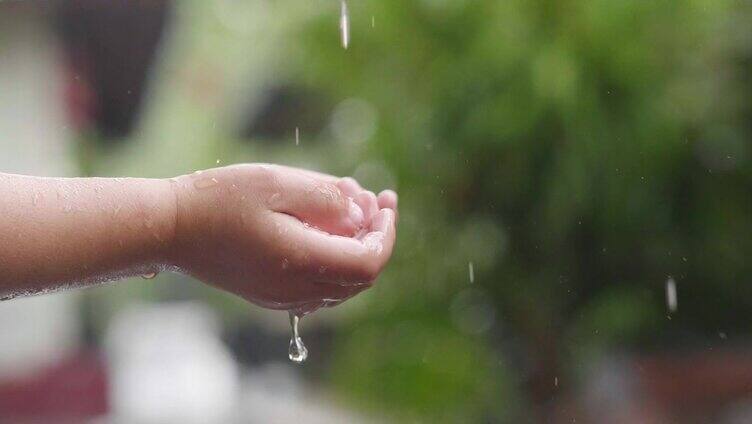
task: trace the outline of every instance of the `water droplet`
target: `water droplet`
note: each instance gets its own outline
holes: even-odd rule
[[[142,275],[142,278],[146,280],[150,280],[155,278],[158,274],[159,273],[153,272],[151,273],[147,273]]]
[[[195,181],[194,186],[198,189],[204,189],[212,187],[218,184],[218,180],[214,178],[210,178],[206,179],[203,179]]]
[[[296,127],[295,130],[295,136],[296,146],[299,146],[300,140],[300,132],[299,127]]]
[[[374,28],[375,28],[375,16],[372,15],[371,20],[371,27]]]
[[[341,34],[341,40],[343,48],[347,49],[349,45],[350,33],[349,14],[347,5],[345,1],[346,0],[342,0],[341,3],[340,28]]]
[[[558,377],[555,377],[554,380],[554,386],[557,387],[558,387]]]
[[[724,340],[728,339],[727,338],[727,334],[724,332],[720,332],[718,333],[720,338]]]
[[[469,279],[470,283],[474,283],[474,267],[473,262],[469,262],[468,265]]]
[[[218,158],[216,161],[216,164],[220,164],[221,162],[220,158],[219,160]]]
[[[289,316],[292,333],[288,353],[289,359],[296,364],[301,364],[306,361],[308,355],[308,351],[299,335],[298,326],[300,318],[295,312],[289,310]]]
[[[669,277],[666,283],[666,301],[668,310],[672,313],[677,311],[678,304],[676,283],[673,277]]]

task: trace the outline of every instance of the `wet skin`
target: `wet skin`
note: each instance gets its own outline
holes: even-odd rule
[[[387,264],[393,249],[396,233],[397,195],[389,189],[377,195],[364,189],[354,180],[279,165],[247,164],[212,169],[171,179],[93,178],[45,178],[0,174],[0,295],[5,297],[97,283],[167,270],[179,271],[266,308],[295,310],[303,315],[323,306],[333,306],[368,288]]]

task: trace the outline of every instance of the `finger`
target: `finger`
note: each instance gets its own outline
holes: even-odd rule
[[[398,197],[396,193],[392,190],[385,190],[381,192],[377,197],[378,205],[380,209],[388,208],[397,211],[398,201]]]
[[[268,202],[270,209],[291,215],[306,223],[332,234],[351,236],[363,226],[365,221],[363,212],[356,202],[347,196],[334,184],[326,182],[298,173],[281,172],[277,179],[281,190],[271,195]]]
[[[371,232],[358,239],[327,234],[305,226],[298,220],[291,216],[283,214],[276,214],[272,217],[277,223],[287,228],[288,243],[281,246],[281,255],[290,259],[292,268],[303,277],[307,276],[312,281],[350,285],[357,285],[374,281],[386,264],[392,254],[395,238],[394,212],[389,209],[383,209],[374,216]]]
[[[354,178],[348,177],[344,177],[337,182],[337,186],[347,195],[353,198],[356,198],[358,194],[364,190],[360,185]]]
[[[381,209],[387,208],[392,209],[395,213],[396,220],[399,221],[398,202],[398,195],[392,190],[383,190],[377,197],[378,207]]]
[[[379,209],[377,198],[373,192],[368,191],[364,191],[360,192],[355,199],[355,201],[361,209],[364,215],[364,219],[363,223],[364,227],[369,227],[374,216],[378,213]]]

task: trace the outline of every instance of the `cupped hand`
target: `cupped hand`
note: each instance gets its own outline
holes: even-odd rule
[[[213,169],[173,179],[177,202],[175,242],[169,263],[205,282],[266,308],[292,310],[305,314],[323,306],[334,306],[370,287],[387,263],[393,251],[396,234],[397,195],[389,189],[377,195],[364,189],[352,178],[339,178],[316,172],[276,165],[249,164]]]

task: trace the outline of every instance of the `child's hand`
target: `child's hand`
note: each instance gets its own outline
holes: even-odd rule
[[[215,169],[175,178],[178,208],[174,251],[171,264],[208,283],[235,294],[264,307],[275,309],[294,309],[303,313],[342,302],[370,286],[390,258],[395,240],[395,220],[397,197],[393,191],[384,191],[377,197],[372,193],[364,190],[351,178],[342,179],[305,170],[273,165],[252,164]]]

